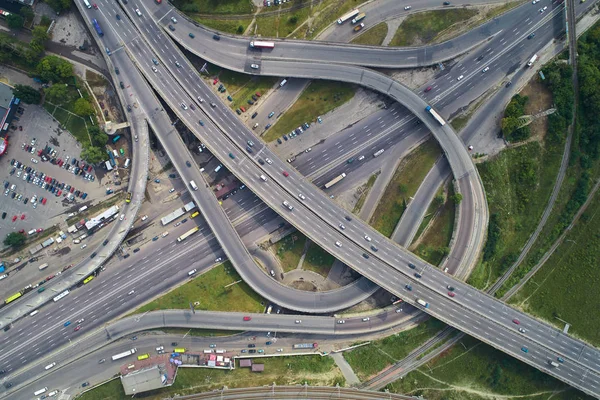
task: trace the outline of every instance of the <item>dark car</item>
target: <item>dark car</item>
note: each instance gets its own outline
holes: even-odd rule
[[[104,239],[103,246],[106,246],[108,244],[109,240],[107,238],[105,241]]]
[[[93,252],[90,256],[91,260],[92,259],[98,254],[95,252]]]
[[[119,82],[121,88],[124,89],[125,87],[124,83],[121,81],[120,80],[120,84]]]
[[[257,346],[254,344],[248,344],[248,348],[253,348]]]
[[[140,248],[137,248],[132,251],[135,253],[136,253],[140,251]]]
[[[408,291],[412,291],[412,286],[408,284],[406,285],[405,286],[405,287]]]
[[[258,112],[254,112],[251,117],[253,120],[258,114]]]
[[[186,161],[186,165],[187,167],[191,167],[192,166],[190,162],[191,161]]]
[[[363,257],[366,259],[369,259],[370,256],[366,253],[363,253]]]
[[[248,352],[252,354],[256,353],[256,350],[254,349],[250,349]]]
[[[412,263],[408,263],[408,265],[411,269],[415,269],[417,267]]]
[[[220,40],[220,36],[215,34],[214,36],[213,34],[213,39],[218,41]]]
[[[171,24],[168,25],[169,30],[174,31],[175,31],[175,27]]]

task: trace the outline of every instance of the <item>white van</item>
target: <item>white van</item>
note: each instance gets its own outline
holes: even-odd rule
[[[45,365],[45,370],[48,370],[52,368],[56,365],[56,362],[54,362],[50,364],[46,366]]]
[[[215,173],[219,172],[222,167],[222,164],[218,164],[220,165],[216,167],[214,171]]]
[[[43,388],[34,392],[34,395],[37,396],[42,394],[44,393],[49,389],[46,387]]]
[[[49,266],[48,263],[45,263],[41,265],[37,268],[41,271],[45,269]]]
[[[217,349],[216,352],[218,354],[223,354],[227,351],[222,349],[221,349]]]
[[[8,274],[4,274],[0,276],[0,280],[6,279],[8,276]]]
[[[57,390],[55,390],[53,391],[49,393],[48,393],[47,397],[51,397],[55,396],[60,392]]]
[[[197,189],[198,191],[198,186],[196,184],[192,179],[190,182],[190,187],[191,185],[192,189],[196,191]]]
[[[84,4],[85,4],[86,8],[91,9],[91,5],[88,0],[83,0]]]
[[[39,310],[36,310],[32,312],[28,315],[32,316],[37,315],[35,314],[39,313]]]
[[[280,87],[282,87],[287,83],[287,79],[283,79],[281,83],[280,82]]]
[[[130,164],[130,159],[128,159],[130,158],[126,159],[124,166],[124,168],[128,168]]]
[[[266,176],[261,174],[260,177],[260,179],[264,181],[265,182],[267,181],[267,177]]]
[[[213,351],[210,349],[205,349],[204,352],[204,354],[211,354]]]
[[[117,150],[116,149],[112,149],[114,150],[112,151],[115,158],[119,158],[119,154]]]

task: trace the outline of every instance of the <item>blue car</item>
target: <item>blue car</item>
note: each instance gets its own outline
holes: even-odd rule
[[[528,348],[524,346],[520,349],[524,352],[527,353],[528,353]]]
[[[70,325],[71,323],[72,322],[68,321],[64,323],[64,327],[66,327]]]
[[[561,357],[557,357],[557,361],[561,363],[564,363],[564,359]]]

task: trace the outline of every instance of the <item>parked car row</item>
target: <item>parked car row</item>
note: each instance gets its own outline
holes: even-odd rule
[[[295,137],[300,135],[310,128],[310,124],[306,122],[305,123],[298,127],[288,134],[287,135],[285,134],[282,136],[283,140],[287,141],[287,140],[295,138]],[[280,145],[282,142],[281,138],[278,138],[277,141]],[[269,124],[264,128],[267,129],[270,127],[270,124]]]
[[[95,179],[92,173],[93,167],[85,162],[66,156],[64,160],[61,158],[57,158],[58,151],[48,145],[36,152],[43,162],[49,162],[74,174],[75,175],[82,175],[87,180],[94,181]],[[30,145],[23,143],[21,148],[33,154],[36,151],[34,146],[37,139],[33,138]],[[31,161],[37,165],[38,161],[32,157]]]
[[[258,92],[257,92],[250,97],[252,98],[247,100],[248,106],[248,108],[256,103],[261,96],[262,95]],[[241,115],[242,112],[246,112],[247,111],[246,107],[242,106],[235,110],[238,115]],[[252,118],[254,118],[259,114],[257,112],[253,113]],[[228,100],[232,101],[234,100],[230,97],[232,96],[228,96]]]
[[[74,186],[59,182],[58,180],[49,176],[42,172],[37,171],[31,167],[26,166],[13,158],[10,162],[12,166],[10,174],[13,175],[15,170],[17,170],[17,177],[21,177],[23,173],[23,180],[38,186],[52,193],[57,197],[62,195],[69,198],[69,200],[73,200],[75,196],[83,199],[87,198],[87,194],[81,190],[76,190]]]

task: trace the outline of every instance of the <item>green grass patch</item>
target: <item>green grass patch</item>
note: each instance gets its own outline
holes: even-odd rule
[[[235,109],[241,106],[244,106],[248,112],[253,113],[254,111],[247,101],[252,99],[252,95],[258,92],[263,95],[270,90],[278,80],[280,78],[270,77],[257,77],[253,76],[243,87],[241,87],[231,95],[234,101],[229,103],[232,109]]]
[[[70,115],[65,109],[51,105],[49,105],[48,108],[53,107],[55,107],[53,115],[56,120],[58,120],[61,125],[66,126],[67,123],[70,117]]]
[[[247,0],[222,0],[218,1],[212,0],[174,0],[173,5],[185,13],[192,15],[197,13],[214,15],[223,14],[235,15],[246,14],[250,14],[255,12],[255,7],[251,1]]]
[[[307,32],[306,37],[308,39],[313,39],[324,29],[329,25],[336,22],[340,17],[355,8],[364,3],[364,0],[326,0],[318,4],[313,7],[313,13],[315,16],[311,24],[311,29]]]
[[[416,234],[414,240],[418,239],[426,228],[433,217],[434,217],[437,210],[440,206],[440,203],[436,199],[439,197],[444,197],[444,189],[445,188],[441,187],[436,194],[436,196],[429,206]]]
[[[194,20],[203,25],[209,28],[211,28],[220,32],[240,35],[244,33],[252,21],[252,18],[245,18],[237,20],[210,18],[194,17]]]
[[[359,198],[353,209],[353,214],[359,214],[369,193],[375,182],[379,173],[378,171],[378,173],[371,175],[366,184],[361,187],[362,192],[361,193]]]
[[[562,324],[557,318],[565,320],[571,324],[570,333],[583,338],[597,347],[600,343],[600,332],[598,328],[600,321],[600,316],[594,312],[582,312],[582,309],[589,310],[600,309],[600,297],[591,294],[596,293],[600,276],[597,261],[600,257],[600,198],[597,193],[589,206],[567,236],[565,240],[535,275],[516,295],[511,298],[512,303],[541,318],[557,325],[562,329]]]
[[[90,137],[86,125],[86,121],[81,117],[74,115],[70,115],[70,117],[65,125],[67,129],[77,140],[84,147],[89,144],[91,144]]]
[[[56,106],[47,102],[44,102],[43,105],[43,107],[49,114],[54,115],[54,113],[57,108]]]
[[[319,246],[313,242],[309,246],[308,250],[303,263],[303,269],[312,271],[317,273],[323,276],[323,277],[327,277],[330,270],[336,258],[334,257]]]
[[[442,10],[423,12],[410,15],[404,20],[394,35],[389,46],[411,46],[427,44],[434,42],[439,34],[456,24],[463,23],[478,14],[478,11],[464,8]]]
[[[383,42],[388,32],[388,26],[386,22],[382,22],[369,29],[359,36],[353,39],[350,43],[362,45],[380,46]]]
[[[343,353],[345,359],[350,365],[361,381],[365,380],[396,362],[406,357],[412,350],[428,340],[444,328],[445,324],[437,320],[432,318],[412,329],[398,333],[380,340],[374,341],[370,344]]]
[[[484,289],[496,280],[516,260],[521,249],[535,229],[549,198],[560,164],[562,153],[562,144],[546,142],[532,142],[519,147],[508,149],[489,161],[477,165],[485,189],[490,212],[490,223],[488,229],[488,238],[482,259],[467,282],[478,288]]]
[[[224,385],[230,388],[253,387],[276,384],[277,386],[303,384],[304,382],[316,386],[344,386],[345,380],[331,357],[311,356],[298,356],[296,357],[283,357],[261,358],[260,363],[265,363],[265,370],[261,373],[252,373],[249,368],[237,368],[233,370],[221,370],[206,368],[180,368],[177,373],[177,379],[171,387],[144,393],[143,398],[149,400],[157,400],[210,391],[214,389],[221,389]],[[116,379],[81,395],[78,399],[85,400],[123,400],[130,399],[130,396],[125,396],[120,380]]]
[[[276,37],[283,38],[287,37],[306,21],[310,15],[311,11],[311,7],[306,7],[290,12],[285,12],[283,9],[280,14],[264,16],[258,14],[256,20],[256,24],[253,28],[253,34],[263,37]],[[269,9],[265,11],[272,11]],[[301,29],[298,33],[300,34]]]
[[[388,185],[374,213],[370,223],[376,229],[385,236],[390,237],[393,232],[405,209],[410,197],[414,195],[441,152],[440,148],[435,140],[430,139],[410,154],[402,161]]]
[[[317,116],[325,114],[349,101],[355,95],[355,87],[346,83],[316,80],[311,82],[298,99],[284,114],[280,116],[275,124],[267,131],[263,137],[265,142],[269,142],[291,131],[306,122],[316,121]]]
[[[466,114],[468,115],[461,115],[455,118],[451,121],[451,124],[453,128],[457,133],[461,131],[467,124],[470,118],[470,114]]]
[[[252,312],[261,312],[265,309],[261,304],[262,298],[257,294],[243,281],[228,287],[224,287],[242,279],[228,261],[216,267],[159,298],[139,308],[135,313],[143,313],[149,311],[168,309],[188,309],[190,303],[200,302],[194,308],[198,310]]]
[[[391,393],[418,394],[430,400],[456,399],[485,399],[507,397],[534,399],[550,398],[555,399],[589,399],[585,395],[542,372],[470,337],[464,336],[458,344],[424,366],[391,384],[386,387]]]
[[[450,187],[450,191],[433,222],[420,243],[416,249],[416,254],[433,265],[439,265],[444,258],[450,251],[449,245],[452,237],[454,226],[456,206],[452,197],[454,193],[452,184]]]
[[[281,240],[274,244],[275,255],[276,254],[285,273],[293,270],[297,268],[307,240],[305,236],[299,232],[294,232]]]

